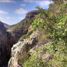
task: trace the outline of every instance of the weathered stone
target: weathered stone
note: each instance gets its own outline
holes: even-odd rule
[[[8,64],[8,67],[18,67],[20,65],[18,64],[19,60],[23,59],[22,60],[28,55],[29,48],[30,50],[35,44],[36,46],[36,41],[37,43],[36,39],[38,35],[38,32],[37,31],[35,32],[31,35],[30,36],[28,39],[24,39],[23,41],[20,41],[13,46],[11,50],[12,54],[11,53],[11,58]]]

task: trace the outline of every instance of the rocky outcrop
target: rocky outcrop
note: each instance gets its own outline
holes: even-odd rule
[[[24,58],[28,55],[28,51],[32,48],[34,47],[32,46],[35,46],[37,42],[37,39],[35,38],[37,38],[39,34],[38,35],[38,31],[35,32],[31,34],[33,35],[30,35],[30,37],[26,39],[25,39],[22,41],[20,41],[13,46],[11,50],[12,54],[11,52],[11,57],[9,63],[8,62],[8,67],[21,67],[20,63],[19,65],[19,60],[23,59],[21,60],[26,59]]]

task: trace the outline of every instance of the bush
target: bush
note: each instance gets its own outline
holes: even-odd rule
[[[45,67],[44,62],[43,63],[42,59],[38,58],[38,53],[36,52],[33,54],[32,54],[30,58],[24,63],[23,67]]]

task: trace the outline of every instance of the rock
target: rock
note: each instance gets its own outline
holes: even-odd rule
[[[19,64],[19,60],[23,59],[21,60],[25,59],[28,54],[28,52],[32,47],[36,45],[37,41],[36,39],[38,35],[38,31],[35,31],[35,32],[31,34],[29,38],[25,39],[22,41],[20,41],[14,45],[13,46],[11,50],[11,57],[8,64],[8,67],[21,67]]]

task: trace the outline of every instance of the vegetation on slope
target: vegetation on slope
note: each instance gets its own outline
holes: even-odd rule
[[[36,16],[34,21],[33,21],[32,25],[34,29],[35,31],[35,29],[39,29],[41,31],[47,32],[49,37],[52,39],[52,42],[48,44],[43,46],[43,49],[37,51],[36,49],[33,55],[32,53],[30,57],[28,58],[30,59],[27,59],[24,63],[23,67],[67,67],[67,12],[65,11],[67,11],[66,7],[67,9],[67,4],[63,2],[64,1],[62,0],[63,1],[61,2],[57,2],[60,0],[57,0],[53,6],[51,11],[47,10],[49,11],[46,11],[42,9],[40,9],[41,13]],[[45,52],[51,55],[52,57],[47,61],[45,60],[44,62],[43,59],[38,57],[40,52],[42,52],[44,49],[44,54]],[[59,7],[59,11],[58,8],[57,10],[54,8]],[[54,9],[54,13],[53,11]],[[58,12],[56,11],[58,10]],[[45,18],[46,16],[46,20]]]

